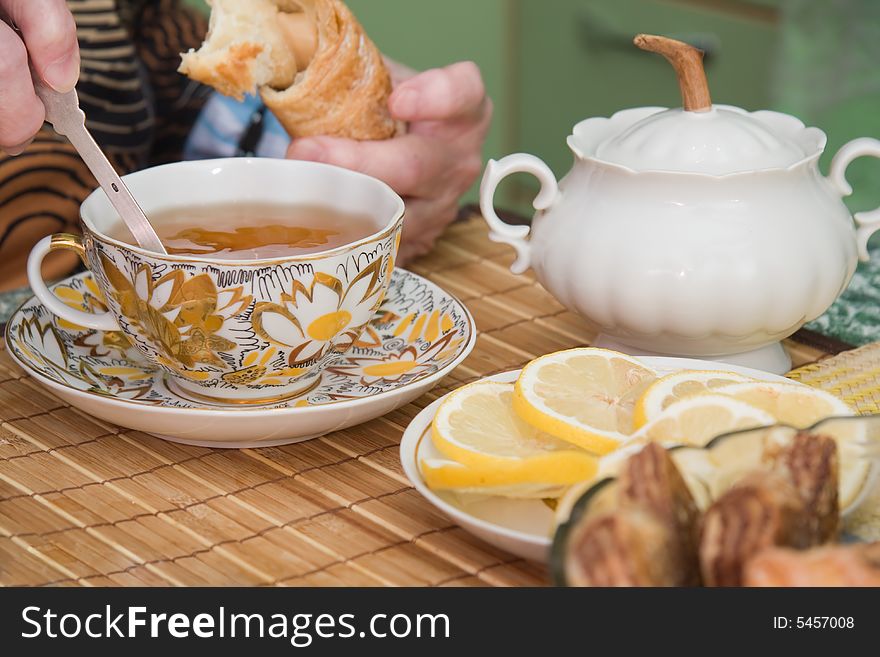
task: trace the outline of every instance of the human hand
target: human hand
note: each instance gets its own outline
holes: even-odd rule
[[[388,100],[393,119],[408,123],[407,133],[385,141],[358,141],[328,137],[313,137],[294,140],[287,153],[289,158],[327,163],[359,171],[383,180],[403,197],[407,207],[398,263],[404,264],[416,257],[427,253],[444,230],[457,216],[460,197],[466,192],[482,170],[482,147],[491,122],[492,102],[487,96],[479,68],[472,62],[460,62],[444,68],[430,70],[419,74],[398,65],[389,64],[395,89]]]
[[[79,73],[80,59],[74,19],[64,0],[0,0],[0,149],[11,155],[20,153],[40,129],[45,119],[44,107],[35,94],[28,62],[29,55],[37,72],[44,81],[57,91],[64,92],[74,89]],[[10,26],[14,25],[20,30],[20,34]]]

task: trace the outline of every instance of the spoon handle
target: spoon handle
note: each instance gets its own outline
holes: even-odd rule
[[[140,207],[88,130],[85,125],[85,114],[79,106],[78,97],[75,89],[65,93],[56,92],[34,77],[35,90],[45,107],[47,120],[59,135],[66,136],[97,180],[136,241],[141,247],[165,255],[166,250]]]

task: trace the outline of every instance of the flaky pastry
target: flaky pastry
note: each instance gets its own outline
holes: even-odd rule
[[[226,94],[240,99],[257,91],[293,138],[326,135],[363,140],[385,139],[394,135],[397,127],[388,110],[388,99],[391,92],[391,79],[381,55],[350,10],[339,0],[209,0],[212,10],[209,33],[201,49],[182,54],[181,72]]]

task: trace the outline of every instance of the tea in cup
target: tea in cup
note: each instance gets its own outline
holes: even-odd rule
[[[145,358],[166,372],[168,386],[185,398],[223,404],[268,404],[302,395],[317,385],[326,366],[356,342],[383,300],[394,268],[405,206],[394,190],[372,177],[328,165],[284,160],[236,158],[169,164],[126,176],[125,181],[160,235],[169,254],[151,252],[136,246],[103,191],[97,190],[82,204],[83,237],[57,233],[35,245],[28,262],[29,283],[40,300],[55,315],[80,326],[105,331],[121,331]],[[74,249],[87,264],[109,311],[97,315],[70,307],[48,290],[39,268],[47,253],[59,249]]]

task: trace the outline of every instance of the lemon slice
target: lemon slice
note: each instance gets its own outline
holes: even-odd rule
[[[510,467],[469,467],[454,461],[437,458],[425,458],[420,461],[420,470],[425,482],[431,490],[487,495],[511,498],[532,499],[558,498],[566,492],[573,483],[581,482],[585,479],[592,480],[596,470],[595,459],[592,469],[580,459],[569,459],[568,467],[538,470],[532,467],[527,461]]]
[[[855,413],[845,402],[831,394],[817,389],[794,383],[754,382],[725,386],[719,393],[750,404],[772,414],[778,422],[798,428],[806,428],[827,417],[836,416],[850,416]]]
[[[633,409],[637,400],[648,386],[656,380],[656,373],[635,359],[619,353],[602,349],[582,348],[551,354],[534,360],[523,369],[516,383],[513,406],[518,415],[535,428],[598,454],[605,454],[617,448],[633,431]]]
[[[672,405],[634,434],[631,440],[635,442],[657,442],[667,446],[673,445],[704,446],[717,436],[734,431],[769,426],[776,423],[775,417],[768,412],[750,404],[721,394],[706,393],[700,396],[685,399]]]
[[[715,391],[726,386],[739,383],[754,382],[755,379],[733,372],[717,371],[685,370],[665,376],[654,382],[637,401],[634,411],[634,426],[638,429],[654,419],[673,404],[683,399],[697,395]]]
[[[596,457],[570,444],[539,431],[519,418],[512,409],[514,387],[511,383],[479,382],[465,386],[450,394],[439,407],[432,426],[432,438],[434,446],[443,456],[472,470],[466,471],[448,469],[431,474],[446,477],[448,482],[457,482],[469,486],[482,478],[490,485],[496,485],[531,482],[544,483],[571,483],[592,477],[597,469]]]

